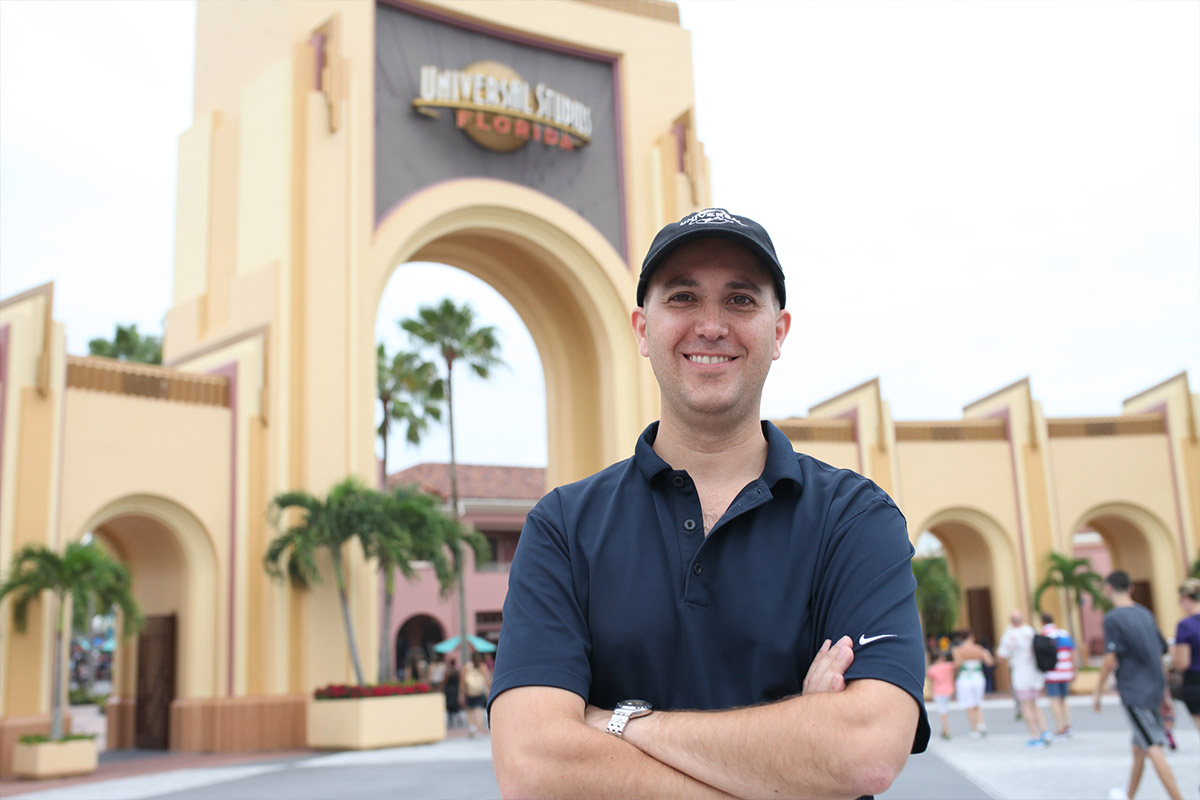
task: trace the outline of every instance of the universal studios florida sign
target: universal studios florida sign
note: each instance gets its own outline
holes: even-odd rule
[[[481,146],[497,152],[509,152],[519,149],[531,141],[561,150],[572,151],[588,143],[593,129],[591,108],[585,104],[542,83],[532,86],[511,68],[498,62],[484,61],[474,63],[461,70],[422,66],[420,76],[420,96],[411,102],[417,112],[436,118],[440,108],[453,109],[455,116],[455,126]]]

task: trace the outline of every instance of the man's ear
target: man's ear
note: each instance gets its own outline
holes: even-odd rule
[[[791,318],[790,310],[785,309],[781,309],[777,318],[776,324],[775,341],[775,347],[772,361],[780,358],[782,345],[790,330]]]
[[[648,357],[649,353],[646,341],[646,318],[644,310],[641,306],[633,309],[631,316],[631,324],[634,334],[638,341],[640,354],[644,357]]]

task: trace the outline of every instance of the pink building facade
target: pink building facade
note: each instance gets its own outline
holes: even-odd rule
[[[464,574],[468,633],[496,642],[500,632],[503,605],[507,590],[509,569],[526,514],[545,493],[545,469],[498,466],[458,465],[461,518],[487,537],[491,552],[488,560],[477,562],[473,554],[468,551]],[[391,632],[395,668],[400,669],[414,648],[420,648],[427,656],[433,644],[461,633],[457,591],[442,596],[431,566],[418,566],[416,579],[409,582],[398,576],[392,607],[393,626]],[[425,463],[391,475],[387,479],[388,488],[411,483],[449,503],[449,465]]]

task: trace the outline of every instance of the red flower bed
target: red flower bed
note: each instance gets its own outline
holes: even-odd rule
[[[372,697],[383,697],[399,695],[421,694],[431,692],[433,688],[428,684],[409,681],[401,683],[392,683],[377,685],[356,685],[334,684],[314,690],[314,697],[318,700],[367,698]]]

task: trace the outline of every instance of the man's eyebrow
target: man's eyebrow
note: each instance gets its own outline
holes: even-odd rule
[[[764,292],[765,288],[754,282],[743,280],[732,280],[726,283],[726,288],[750,292],[758,294]]]
[[[678,276],[664,282],[663,287],[668,289],[673,288],[684,287],[693,288],[699,285],[698,281],[693,278],[685,276]]]

